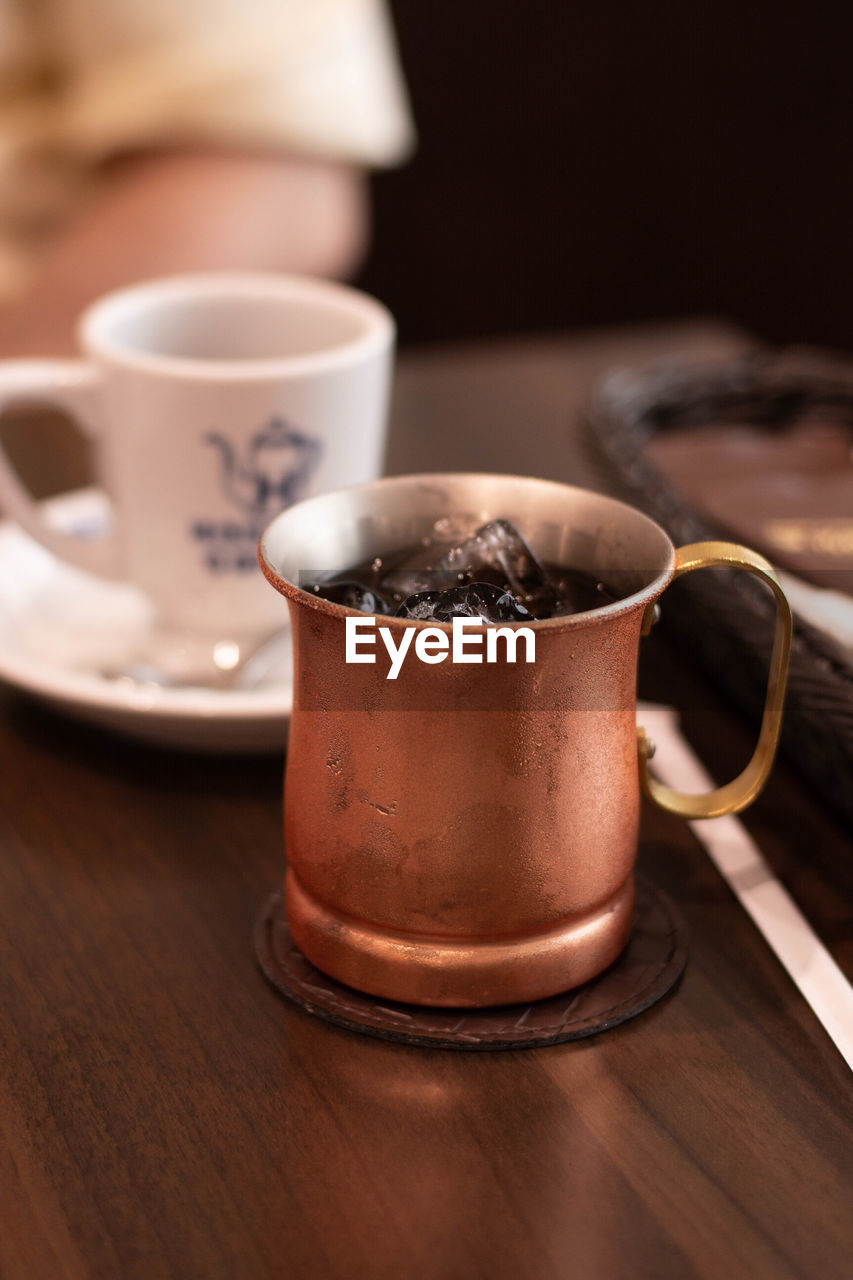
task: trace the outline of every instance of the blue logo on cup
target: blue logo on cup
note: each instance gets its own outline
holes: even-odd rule
[[[222,489],[225,496],[244,516],[239,520],[198,520],[191,527],[192,536],[203,544],[206,567],[214,572],[255,570],[256,566],[256,544],[267,523],[282,510],[300,499],[322,455],[322,445],[280,418],[274,418],[251,437],[241,449],[236,448],[232,440],[217,431],[208,432],[204,441],[218,453]]]

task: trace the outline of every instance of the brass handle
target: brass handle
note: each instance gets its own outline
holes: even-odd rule
[[[753,802],[763,788],[771,769],[779,740],[789,661],[793,622],[790,606],[772,566],[764,557],[745,547],[722,541],[709,541],[684,546],[676,551],[676,564],[673,579],[699,568],[721,566],[746,569],[767,583],[773,589],[777,606],[775,631],[764,710],[758,742],[752,757],[740,775],[725,785],[705,795],[691,795],[678,792],[653,778],[648,767],[652,748],[643,729],[638,727],[639,769],[642,788],[649,797],[663,809],[689,819],[710,818],[741,811]],[[652,604],[644,619],[643,633],[647,635],[651,620]]]

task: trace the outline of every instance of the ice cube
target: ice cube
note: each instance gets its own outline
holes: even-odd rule
[[[489,583],[506,591],[537,617],[550,617],[558,603],[557,593],[547,573],[522,536],[509,521],[501,519],[482,526],[469,538],[449,551],[436,563],[435,572],[448,574],[460,585],[471,583]]]
[[[547,573],[521,535],[509,521],[501,519],[484,525],[454,546],[428,538],[396,563],[387,567],[378,584],[388,597],[400,602],[416,594],[445,591],[455,586],[486,583],[509,593],[537,617],[551,617],[558,605],[557,593]]]
[[[422,620],[449,622],[456,617],[475,617],[489,623],[514,622],[528,622],[533,620],[531,613],[509,593],[491,583],[476,582],[440,591],[425,591],[412,595],[397,609],[397,616]]]
[[[420,591],[412,594],[399,606],[395,616],[418,620],[433,621],[437,620],[435,610],[442,597],[442,593],[438,591]]]
[[[333,581],[314,585],[305,588],[309,593],[334,603],[372,615],[389,615],[392,609],[380,593],[356,581]]]

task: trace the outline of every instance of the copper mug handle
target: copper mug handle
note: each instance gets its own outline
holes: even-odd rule
[[[706,541],[687,545],[677,549],[673,579],[699,568],[722,566],[745,569],[767,583],[773,589],[777,607],[774,639],[763,716],[757,745],[750,760],[742,772],[729,783],[706,794],[692,795],[679,792],[663,784],[651,775],[649,765],[653,747],[642,728],[638,728],[639,770],[642,790],[662,809],[688,819],[711,818],[741,811],[753,802],[763,788],[771,769],[778,744],[788,671],[793,623],[790,606],[774,569],[764,557],[745,547],[723,541]],[[643,634],[648,634],[652,621],[652,604],[647,610],[643,622]]]

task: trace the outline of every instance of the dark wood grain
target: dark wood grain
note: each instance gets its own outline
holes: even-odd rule
[[[640,1019],[589,1041],[503,1055],[464,1055],[385,1044],[316,1021],[281,999],[258,973],[250,944],[255,912],[282,873],[279,759],[205,759],[126,743],[80,727],[7,692],[0,707],[0,1125],[0,1274],[4,1280],[339,1278],[598,1280],[845,1278],[850,1274],[850,1074],[804,1002],[685,826],[660,812],[645,814],[640,865],[680,904],[691,930],[691,961],[680,988]],[[710,329],[697,328],[416,355],[403,368],[396,401],[391,467],[477,466],[604,482],[572,424],[596,370],[615,359],[640,358],[674,345],[735,341]],[[775,868],[848,973],[851,846],[793,773],[782,766],[748,820]],[[684,707],[687,729],[712,769],[729,774],[749,749],[750,732],[660,637],[642,659],[644,689]]]

